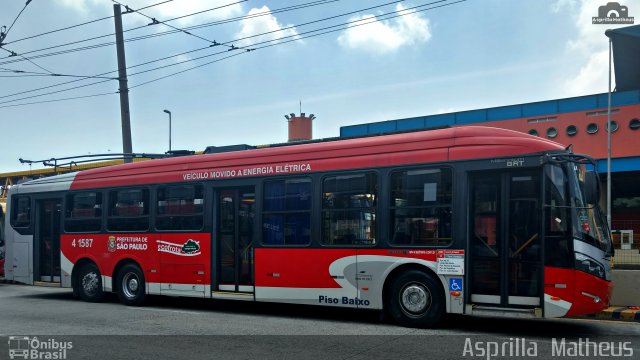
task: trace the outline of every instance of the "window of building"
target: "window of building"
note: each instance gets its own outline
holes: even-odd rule
[[[391,197],[390,201],[391,221],[391,227],[390,242],[397,245],[424,245],[445,246],[451,244],[452,173],[450,169],[416,169],[394,172],[391,176]]]
[[[555,121],[557,120],[557,117],[553,116],[552,117],[548,117],[536,118],[527,120],[528,123],[539,123]]]
[[[636,118],[635,118],[631,120],[630,120],[629,124],[629,128],[632,130],[636,130],[640,129],[640,119]]]
[[[587,125],[587,130],[586,130],[588,134],[594,134],[598,132],[598,125],[595,123],[591,123]]]
[[[13,227],[20,228],[26,228],[30,226],[31,212],[31,201],[30,197],[26,196],[17,196],[12,199],[12,223]]]
[[[548,128],[546,133],[549,138],[555,138],[558,134],[557,128],[551,127],[549,128]]]
[[[311,240],[311,223],[310,219],[311,203],[311,180],[307,178],[295,178],[264,182],[263,209],[262,243],[268,245],[308,245]]]
[[[203,209],[204,209],[204,194],[202,185],[178,185],[174,186],[166,186],[158,188],[157,193],[157,207],[156,230],[189,231],[193,231],[202,230],[204,219]]]
[[[376,241],[376,211],[377,189],[377,175],[373,173],[364,173],[362,174],[355,174],[326,177],[323,182],[322,217],[322,243],[326,245],[374,245]]]
[[[538,131],[534,129],[530,129],[528,132],[528,134],[535,136],[539,136],[539,135]]]
[[[577,133],[577,127],[575,125],[571,125],[567,127],[566,132],[568,136],[575,136]]]
[[[611,131],[612,133],[617,131],[619,127],[618,123],[615,121],[611,121]],[[609,127],[608,124],[604,127],[606,127],[607,131],[609,131]]]
[[[66,232],[95,232],[101,230],[102,204],[102,194],[97,192],[80,192],[66,195],[66,203],[64,227]]]
[[[149,191],[146,189],[125,189],[121,190],[109,191],[109,211],[107,223],[107,227],[109,231],[116,231],[120,232],[131,231],[146,231],[149,227]]]
[[[608,110],[603,110],[599,111],[596,111],[586,112],[587,117],[600,116],[604,116],[609,114]],[[611,112],[611,114],[615,114],[619,113],[620,110],[618,109],[612,109]]]

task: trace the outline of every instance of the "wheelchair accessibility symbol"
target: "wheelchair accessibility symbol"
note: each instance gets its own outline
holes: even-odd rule
[[[460,278],[453,278],[449,279],[449,291],[462,291],[462,279]]]

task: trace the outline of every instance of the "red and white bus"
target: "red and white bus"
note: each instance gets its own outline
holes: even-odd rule
[[[9,194],[6,233],[7,251],[6,278],[27,284],[69,287],[85,301],[100,301],[105,292],[116,292],[123,304],[140,305],[148,294],[304,304],[385,310],[401,325],[426,327],[434,325],[445,313],[529,317],[555,317],[595,313],[607,307],[612,289],[610,265],[611,239],[598,205],[597,175],[583,170],[587,159],[556,143],[514,131],[481,127],[459,127],[443,129],[152,160],[84,171],[29,181],[12,187]]]

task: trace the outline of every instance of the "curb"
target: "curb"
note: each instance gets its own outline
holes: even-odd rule
[[[612,306],[607,309],[599,313],[593,315],[585,316],[585,318],[600,320],[612,320],[634,322],[640,322],[640,307],[636,306],[630,307]]]

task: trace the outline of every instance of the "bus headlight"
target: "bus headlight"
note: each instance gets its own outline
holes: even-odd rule
[[[605,268],[594,259],[588,256],[581,253],[575,252],[575,263],[576,269],[585,272],[603,279],[605,279]]]

